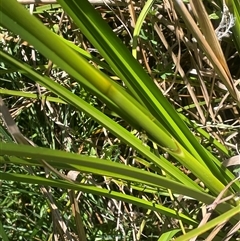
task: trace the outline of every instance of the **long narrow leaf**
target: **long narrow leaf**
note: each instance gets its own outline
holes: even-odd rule
[[[171,209],[165,207],[161,205],[150,202],[139,198],[124,194],[114,191],[109,192],[109,190],[96,187],[92,185],[82,184],[78,184],[67,182],[66,181],[49,179],[36,176],[29,176],[21,174],[9,173],[3,173],[1,177],[3,181],[4,180],[12,180],[17,182],[20,181],[24,183],[32,183],[47,186],[57,187],[60,188],[76,190],[81,191],[88,193],[92,193],[92,194],[105,196],[111,198],[116,198],[114,199],[120,200],[140,206],[144,208],[153,210],[172,217],[176,217],[176,212]],[[185,222],[190,224],[195,225],[195,221],[182,214],[179,214],[179,217],[183,219]]]
[[[80,98],[69,91],[62,86],[56,83],[46,76],[42,76],[35,71],[27,65],[23,64],[7,54],[0,51],[0,55],[6,62],[15,67],[23,69],[27,76],[45,87],[67,102],[71,104],[78,109],[83,111],[107,128],[113,132],[119,139],[124,141],[127,145],[131,146],[137,150],[151,162],[158,166],[160,166],[171,176],[175,178],[185,184],[193,187],[198,188],[198,186],[190,179],[184,175],[175,167],[169,163],[166,159],[161,156],[159,158],[149,151],[149,148],[143,145],[140,140],[135,137],[124,128],[116,123],[111,119]]]
[[[161,121],[172,136],[179,142],[200,162],[204,165],[204,161],[209,158],[207,154],[186,126],[172,107],[137,61],[131,55],[127,49],[116,36],[109,27],[94,10],[87,0],[82,0],[81,2],[72,0],[59,0],[59,1],[68,14],[72,17],[74,21],[89,40],[98,50],[106,60],[115,72],[125,83],[128,88],[138,101],[148,108],[148,109],[157,120]],[[212,173],[213,171],[217,177],[218,175],[217,171],[212,167]],[[209,163],[205,166],[211,167]]]

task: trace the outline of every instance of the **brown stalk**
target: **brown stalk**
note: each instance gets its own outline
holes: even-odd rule
[[[192,33],[200,47],[203,49],[206,55],[211,62],[214,67],[216,72],[224,83],[232,96],[235,99],[239,102],[240,100],[240,95],[238,91],[234,85],[228,69],[224,64],[225,63],[221,60],[220,62],[214,51],[212,48],[212,45],[216,44],[216,42],[211,44],[211,47],[205,37],[202,33],[190,14],[187,9],[183,2],[180,0],[173,0],[174,4],[174,5],[176,9],[182,17],[188,29]],[[198,12],[201,12],[200,8],[200,4],[193,4],[198,6],[197,7]],[[200,18],[206,18],[204,17],[200,16],[202,17]],[[219,45],[218,47],[215,48],[219,48]]]
[[[230,84],[233,89],[235,89],[227,63],[222,51],[222,49],[219,43],[218,39],[216,35],[213,27],[207,13],[202,1],[197,0],[193,1],[191,0],[190,3],[193,9],[195,9],[194,13],[195,13],[204,36],[206,40],[210,45],[214,53],[224,69],[227,74],[229,78],[229,86]]]

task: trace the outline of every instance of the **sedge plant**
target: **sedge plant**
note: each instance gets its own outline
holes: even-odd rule
[[[198,136],[210,142],[213,148],[229,159],[230,155],[225,146],[212,137],[203,129],[198,129],[197,125],[184,116],[179,114],[138,61],[136,47],[139,40],[140,31],[145,19],[155,2],[148,0],[135,24],[132,54],[88,1],[58,0],[58,3],[85,37],[98,52],[104,62],[99,57],[93,56],[71,42],[58,35],[49,29],[26,9],[14,0],[0,0],[0,22],[1,26],[18,35],[59,68],[69,75],[71,79],[95,97],[109,109],[111,114],[101,110],[74,93],[57,81],[42,73],[37,69],[4,50],[0,49],[0,59],[10,71],[19,73],[34,82],[48,91],[50,96],[40,96],[41,101],[48,101],[71,106],[77,112],[85,114],[107,130],[122,143],[138,153],[137,159],[141,164],[143,168],[127,165],[94,156],[86,155],[38,146],[28,141],[19,134],[9,131],[16,142],[2,140],[0,149],[1,163],[19,165],[33,168],[41,166],[53,172],[56,178],[49,178],[40,176],[6,172],[0,174],[1,180],[35,184],[83,192],[127,202],[152,211],[177,219],[182,224],[181,229],[175,229],[164,239],[165,235],[159,235],[159,240],[167,240],[178,236],[178,240],[186,240],[184,234],[188,228],[194,229],[187,235],[187,240],[208,233],[213,227],[227,219],[233,225],[237,224],[239,211],[239,202],[237,198],[226,198],[237,194],[240,184],[236,182],[226,189],[227,185],[235,178],[234,174],[222,165],[222,160],[199,141]],[[99,175],[137,190],[164,193],[169,192],[169,195],[187,197],[209,206],[224,191],[221,197],[226,199],[215,207],[219,216],[217,220],[213,220],[198,228],[199,220],[189,214],[179,212],[172,208],[167,208],[156,201],[143,199],[115,190],[111,190],[73,180],[57,170],[77,171],[81,173]],[[173,1],[177,13],[181,15],[188,28],[199,44],[199,48],[204,52],[214,68],[219,78],[223,83],[236,103],[239,104],[239,92],[230,73],[219,43],[210,47],[209,43],[217,40],[210,22],[204,20],[200,13],[207,14],[201,1],[190,1],[193,9],[198,10],[196,16],[199,22],[199,28],[196,21],[190,15],[182,1]],[[28,98],[38,98],[35,94],[16,92],[12,90],[1,89],[1,94],[18,95]],[[82,224],[78,223],[78,236],[84,235]],[[179,166],[184,167],[191,173],[192,177],[180,170]],[[135,135],[136,132],[144,134],[145,142]],[[118,118],[128,123],[129,127],[119,124]],[[239,37],[236,28],[233,36]],[[121,81],[115,81],[112,76],[116,77]],[[81,220],[80,214],[76,220]],[[9,128],[7,119],[4,120]],[[235,14],[239,12],[234,8]]]

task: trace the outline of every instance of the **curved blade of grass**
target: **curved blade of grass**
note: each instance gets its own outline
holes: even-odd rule
[[[141,11],[141,12],[138,18],[134,29],[133,36],[132,50],[132,54],[135,59],[137,59],[137,41],[140,34],[141,29],[144,21],[149,11],[153,5],[155,1],[156,0],[148,0],[145,5]]]
[[[101,195],[109,198],[113,198],[119,200],[148,209],[155,211],[174,218],[181,218],[185,222],[190,224],[196,226],[196,222],[185,215],[181,214],[176,215],[175,210],[170,209],[158,204],[135,197],[125,194],[114,191],[110,191],[105,189],[96,187],[92,185],[71,183],[66,181],[49,179],[41,177],[20,174],[10,173],[4,173],[0,176],[2,180],[9,180],[18,182],[20,181],[24,183],[30,183],[61,188],[75,190],[82,191],[86,193],[90,193],[96,195]]]
[[[94,186],[86,184],[71,183],[66,181],[49,179],[36,176],[25,175],[21,174],[9,173],[2,173],[1,179],[4,180],[20,181],[26,183],[32,183],[41,185],[57,187],[69,189],[77,190],[98,195],[102,195],[111,198],[116,198],[116,199],[132,203],[145,208],[158,211],[156,209],[157,206],[163,214],[171,215],[171,213],[175,214],[175,211],[171,209],[167,209],[167,208],[153,202],[148,202],[148,201],[131,196],[113,191],[106,190],[101,188],[98,188]],[[225,212],[233,208],[232,206],[226,203],[220,203],[216,209],[222,211],[220,212]],[[205,203],[211,203],[215,200],[213,197],[207,194],[201,193],[201,198],[203,198]],[[190,218],[183,215],[187,220],[191,220]],[[169,210],[168,214],[165,210]],[[190,188],[190,193],[192,192]]]
[[[0,156],[0,163],[3,164],[7,164],[12,165],[10,164],[25,166],[29,166],[36,167],[43,166],[43,163],[38,161],[34,159],[20,158],[13,156],[8,156],[4,155],[6,156]],[[169,194],[165,188],[159,188],[160,186],[156,187],[144,185],[141,184],[143,183],[131,183],[131,188],[140,192],[142,192],[144,188],[144,193],[149,193],[164,196],[169,196]],[[62,162],[58,162],[50,160],[47,162],[51,167],[59,169],[79,171],[81,170],[81,165],[80,165],[74,161],[74,163],[70,164],[71,160],[66,163]],[[130,182],[127,182],[123,180],[114,179],[114,182],[120,185],[130,185]],[[183,194],[178,194],[174,193],[174,196],[177,197],[181,196]],[[95,173],[99,175],[101,173]],[[188,195],[187,198],[190,198]],[[167,178],[170,180],[172,179]],[[192,198],[192,199],[197,200],[193,198]]]
[[[49,160],[54,166],[59,163],[63,163],[78,170],[83,172],[92,173],[124,180],[132,182],[145,184],[151,186],[168,188],[172,190],[177,193],[181,193],[192,197],[198,200],[202,200],[205,196],[203,192],[198,190],[194,190],[184,185],[170,179],[136,168],[128,166],[118,163],[94,157],[90,157],[61,151],[38,147],[29,146],[25,145],[21,145],[13,143],[5,143],[1,142],[1,146],[0,155],[10,155],[20,157],[27,157],[27,160],[31,161],[31,159],[43,159],[48,162]]]
[[[115,178],[137,183],[140,183],[156,187],[164,187],[166,184],[166,187],[171,189],[176,190],[181,193],[182,188],[189,194],[187,187],[174,181],[158,175],[143,170],[128,166],[118,163],[98,158],[81,155],[74,154],[61,151],[38,147],[34,147],[25,145],[21,145],[13,143],[5,143],[1,142],[1,146],[0,155],[8,155],[26,158],[25,162],[31,162],[31,159],[39,160],[42,159],[50,163],[54,166],[62,164],[69,167],[66,169],[75,169],[82,172],[92,173],[96,174]],[[19,162],[21,160],[15,159]]]
[[[5,143],[1,142],[0,156],[8,155],[20,157],[26,157],[31,163],[31,159],[43,159],[46,161],[50,161],[54,166],[59,164],[57,163],[64,163],[64,165],[68,165],[73,167],[80,171],[102,175],[132,182],[144,184],[155,187],[162,187],[174,190],[175,193],[184,195],[192,197],[205,203],[210,204],[208,201],[211,199],[212,201],[216,199],[200,190],[186,186],[168,178],[160,176],[150,172],[133,167],[127,166],[123,164],[118,163],[107,160],[72,153],[44,148],[24,145],[20,145],[13,143]],[[234,202],[231,203],[235,204]]]
[[[174,236],[179,232],[182,230],[180,229],[175,229],[168,231],[162,234],[158,240],[159,241],[171,241]]]
[[[214,219],[210,221],[206,224],[202,226],[195,229],[194,229],[186,234],[181,236],[181,237],[176,238],[175,241],[183,241],[190,240],[190,239],[200,235],[209,230],[215,227],[221,223],[225,222],[225,221],[230,219],[234,216],[238,214],[239,217],[239,207],[234,207],[234,208],[221,215]]]

